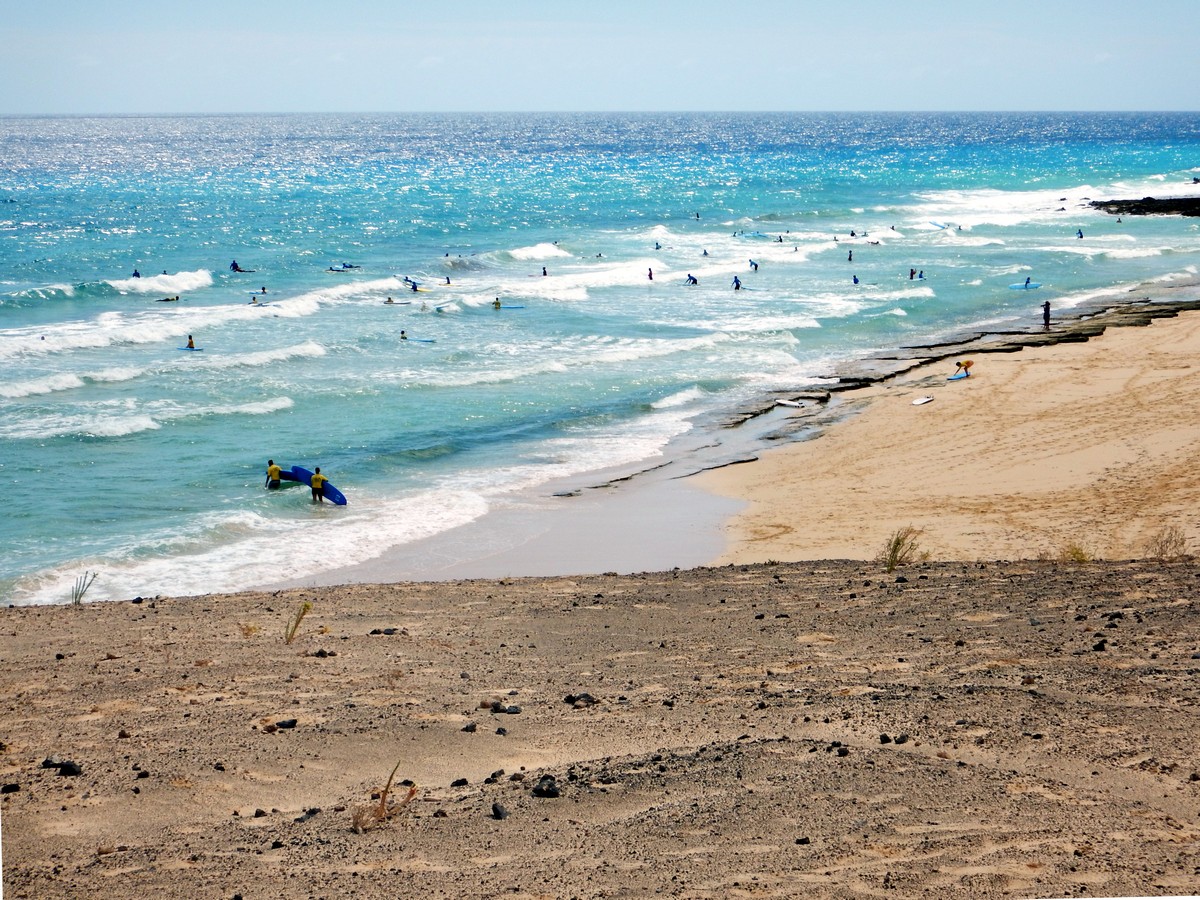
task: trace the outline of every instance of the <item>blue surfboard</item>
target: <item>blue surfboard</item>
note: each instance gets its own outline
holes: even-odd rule
[[[344,495],[327,480],[322,487],[322,496],[336,505],[347,505],[347,501]],[[291,470],[294,480],[298,481],[311,487],[311,480],[314,473],[300,466],[292,466]]]
[[[1021,283],[1009,285],[1009,289],[1014,290],[1029,290],[1041,288],[1041,283],[1031,283]]]
[[[967,378],[969,373],[965,372],[961,372],[959,373],[948,377],[947,380],[950,381],[962,380]]]

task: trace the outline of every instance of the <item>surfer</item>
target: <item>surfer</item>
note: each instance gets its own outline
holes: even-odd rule
[[[847,261],[852,263],[853,259],[853,251],[851,250],[849,251],[848,252],[848,256]]]
[[[132,274],[133,279],[134,278],[138,278],[142,277],[140,273],[137,269],[135,269]]]
[[[733,278],[732,285],[734,290],[740,290],[742,286],[741,282],[739,277],[735,275]]]
[[[970,373],[970,369],[973,365],[973,360],[964,360],[955,362],[956,368],[955,375],[961,374],[965,377],[969,377]]]
[[[414,281],[409,281],[411,292],[418,292],[419,288],[418,283]]]
[[[1024,285],[1027,290],[1028,289],[1031,283],[1031,278],[1032,277],[1028,276],[1026,277]]]
[[[698,280],[689,272],[686,277],[686,283],[690,285],[698,285]]]
[[[708,257],[709,255],[707,249],[704,249],[702,253],[703,258],[704,257]]]
[[[281,467],[275,464],[273,459],[269,459],[266,471],[266,488],[271,489],[279,489],[281,485]]]
[[[400,331],[400,338],[398,338],[402,341],[407,341],[408,337],[405,330]]]
[[[193,336],[189,334],[187,342],[187,349],[194,350],[195,348]]]
[[[648,268],[648,280],[653,280],[653,273],[652,268]]]
[[[757,272],[760,265],[751,258],[748,262],[753,271]]]
[[[499,297],[496,297],[492,305],[494,309],[501,309],[502,305]]]
[[[858,283],[859,285],[859,280],[857,276],[855,274],[853,277],[853,284],[857,285]]]
[[[542,269],[541,273],[543,277],[547,276],[548,275],[547,270],[545,266],[543,266]]]
[[[916,270],[911,268],[910,267],[909,277],[910,281],[914,279],[916,274]]]
[[[1077,231],[1077,237],[1078,239],[1082,239],[1084,235],[1081,229],[1080,229],[1078,230]]]
[[[393,298],[389,297],[385,300],[385,304],[394,304],[394,302]]]
[[[320,467],[316,467],[315,471],[311,479],[310,484],[312,491],[312,500],[315,502],[323,502],[323,485],[329,480],[321,474]]]
[[[1042,315],[1044,328],[1049,329],[1050,325],[1050,303],[1047,299],[1042,305]]]

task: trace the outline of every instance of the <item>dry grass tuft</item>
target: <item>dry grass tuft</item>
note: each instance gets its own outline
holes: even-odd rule
[[[896,530],[888,539],[877,557],[877,561],[881,562],[889,574],[899,567],[920,559],[928,557],[920,551],[919,538],[923,534],[923,530],[910,525]]]
[[[303,619],[312,608],[312,603],[308,601],[304,601],[293,616],[285,630],[285,643],[289,645],[293,642],[298,632],[300,624]]]

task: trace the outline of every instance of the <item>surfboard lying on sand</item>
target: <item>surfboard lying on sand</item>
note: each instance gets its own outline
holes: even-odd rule
[[[322,486],[322,496],[336,505],[347,505],[347,501],[344,495],[327,480]],[[314,473],[300,466],[292,466],[290,472],[293,478],[288,480],[295,480],[311,487],[311,480]]]
[[[791,400],[785,400],[781,399],[776,401],[778,405],[797,408],[803,408],[803,404],[797,401]]]
[[[947,378],[948,381],[952,381],[963,380],[969,377],[969,373],[965,372],[961,372],[957,374],[952,375]]]
[[[935,399],[931,396],[925,396],[912,401],[912,405],[921,405],[926,404],[933,401]]]

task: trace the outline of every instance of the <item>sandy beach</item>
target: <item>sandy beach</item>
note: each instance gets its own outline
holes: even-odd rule
[[[1025,347],[1016,352],[990,352],[980,345],[962,351],[974,364],[967,380],[947,382],[956,367],[943,358],[840,399],[847,420],[814,439],[766,453],[752,465],[727,467],[699,479],[710,489],[752,504],[728,528],[730,547],[720,562],[874,557],[897,528],[921,529],[920,545],[936,559],[976,560],[1059,557],[1068,546],[1093,559],[1138,558],[1164,529],[1175,528],[1193,550],[1200,546],[1200,322],[1200,313],[1184,310],[1178,318],[1158,319],[1143,327],[1113,327],[1087,342]],[[816,408],[796,412],[801,419]]]
[[[726,524],[727,547],[715,566],[654,572],[303,587],[238,594],[0,610],[0,772],[5,892],[11,897],[696,897],[1032,897],[1194,894],[1200,882],[1199,564],[1182,554],[1199,546],[1200,312],[1186,312],[1139,327],[1113,327],[1091,340],[1001,352],[973,347],[971,378],[952,384],[946,357],[781,414],[792,428],[833,413],[839,424],[693,481],[749,505]],[[873,559],[898,527],[920,529],[918,560],[892,571]]]

